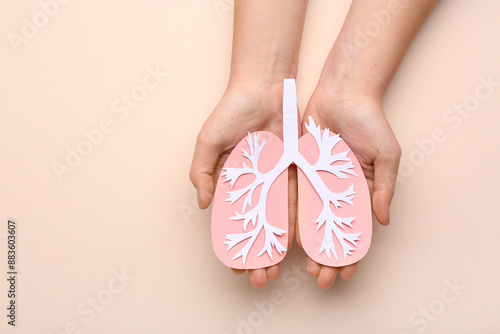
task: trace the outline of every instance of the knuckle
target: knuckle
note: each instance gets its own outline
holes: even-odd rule
[[[384,154],[382,154],[382,156],[385,160],[395,162],[399,162],[401,158],[402,154],[402,150],[400,145],[397,140],[395,140],[388,145],[387,144]]]
[[[402,155],[402,149],[399,143],[396,140],[394,148],[394,155],[395,159],[400,160],[400,159]]]
[[[214,131],[208,131],[207,129],[203,128],[202,129],[198,134],[196,142],[196,145],[205,147],[208,146],[219,146],[220,144],[219,140],[217,139],[218,137]]]
[[[210,141],[210,140],[203,130],[202,131],[201,130],[197,136],[196,143],[197,146],[201,145],[205,145],[209,143]]]
[[[197,175],[196,173],[192,168],[189,173],[189,178],[194,187],[196,188],[197,184]]]

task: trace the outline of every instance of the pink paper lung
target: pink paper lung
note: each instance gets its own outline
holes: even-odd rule
[[[317,174],[328,191],[320,189],[321,196],[300,168],[298,170],[299,203],[298,210],[298,219],[300,235],[303,247],[308,256],[318,263],[334,267],[345,266],[359,261],[367,252],[370,246],[372,231],[372,218],[369,192],[364,174],[356,157],[343,140],[333,133],[311,128],[312,118],[309,124],[311,133],[305,134],[299,141],[299,152],[308,162],[307,166],[314,166],[325,170],[319,170]],[[329,158],[330,160],[321,165],[320,152],[321,144],[325,153],[321,159]],[[325,205],[325,199],[329,197],[334,200]],[[314,131],[318,132],[314,138]],[[319,146],[316,139],[320,140]]]
[[[250,134],[235,147],[225,163],[224,168],[218,181],[214,197],[212,213],[212,239],[214,251],[219,259],[229,267],[241,269],[251,269],[267,267],[280,262],[285,257],[288,240],[288,225],[287,166],[277,166],[283,154],[283,143],[278,137],[271,133],[262,131]]]
[[[294,79],[285,79],[283,106],[283,142],[273,134],[266,132],[251,133],[235,147],[224,166],[215,191],[212,215],[212,237],[213,247],[218,258],[230,268],[251,269],[267,267],[280,262],[286,254],[288,235],[288,211],[287,168],[293,163],[297,165],[299,172],[299,190],[298,225],[304,250],[315,262],[334,267],[345,266],[359,261],[366,253],[370,245],[372,224],[370,198],[366,181],[357,159],[342,139],[327,129],[323,131],[310,116],[306,126],[308,133],[298,140],[297,104]]]

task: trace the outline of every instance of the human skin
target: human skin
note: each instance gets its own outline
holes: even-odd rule
[[[389,209],[394,193],[401,153],[401,149],[383,112],[382,98],[404,55],[415,35],[438,0],[401,1],[389,0],[353,0],[340,33],[326,60],[317,86],[310,99],[305,111],[304,121],[310,116],[322,125],[341,135],[358,158],[367,180],[372,201],[372,211],[381,225],[388,225],[390,221],[390,213]],[[310,275],[317,276],[317,283],[320,288],[330,289],[338,273],[344,279],[350,279],[355,273],[358,263],[339,268],[321,265],[308,258],[307,270]],[[365,32],[364,39],[360,39],[360,31]],[[382,15],[386,15],[386,20],[380,21]],[[300,246],[300,237],[297,232],[297,241]]]
[[[237,0],[235,4],[231,69],[228,85],[220,101],[206,121],[198,135],[190,173],[190,179],[197,190],[199,207],[203,209],[210,205],[221,169],[232,150],[247,133],[261,130],[271,132],[282,138],[282,121],[283,78],[296,78],[300,45],[307,4],[306,0]],[[292,245],[296,218],[296,169],[289,168],[289,235],[288,249]],[[248,270],[249,277],[253,285],[258,288],[264,287],[268,281],[278,278],[280,265],[278,264],[267,268]],[[232,270],[237,274],[243,274],[245,270]]]
[[[401,149],[382,111],[382,97],[414,36],[437,0],[400,1],[397,11],[390,7],[394,0],[353,0],[352,4],[341,31],[326,61],[319,81],[305,111],[304,120],[310,115],[320,124],[341,135],[356,155],[366,176],[371,194],[373,211],[378,221],[383,225],[389,224],[389,207],[393,196]],[[228,85],[220,101],[206,121],[198,135],[189,178],[197,190],[199,207],[203,209],[210,205],[221,169],[231,151],[248,132],[263,130],[271,132],[282,138],[282,110],[283,78],[296,78],[300,45],[307,4],[307,0],[237,0],[235,4],[231,71]],[[337,268],[321,265],[308,258],[307,269],[309,274],[316,277],[319,288],[330,288],[338,274],[345,279],[352,278],[358,264]],[[390,8],[395,12],[377,34],[372,34],[367,45],[356,46],[356,33],[375,20],[373,14]],[[296,225],[297,188],[296,169],[292,166],[289,170],[289,248],[292,243]],[[279,275],[279,264],[267,268],[248,270],[249,277],[254,287],[261,288]],[[243,274],[245,270],[232,270],[237,274]],[[298,232],[296,241],[301,244]]]

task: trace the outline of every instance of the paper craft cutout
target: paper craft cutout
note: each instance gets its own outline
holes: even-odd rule
[[[372,223],[371,205],[367,183],[357,158],[340,136],[332,133],[327,129],[320,131],[320,127],[315,125],[313,120],[309,118],[309,123],[306,127],[309,133],[302,136],[299,142],[299,151],[307,162],[304,166],[298,164],[298,219],[299,229],[302,245],[308,256],[318,263],[334,267],[345,266],[359,261],[367,252],[371,243]]]
[[[298,140],[298,119],[295,80],[285,78],[283,104],[283,142],[274,134],[262,131],[251,133],[234,148],[224,166],[215,191],[212,215],[212,239],[214,250],[218,258],[229,267],[240,269],[251,269],[267,267],[280,262],[286,254],[288,241],[288,210],[287,169],[293,162],[298,168],[299,204],[298,226],[304,251],[316,262],[334,267],[343,266],[359,261],[367,252],[371,241],[371,209],[368,188],[358,160],[341,138],[326,129],[322,131],[310,116],[307,126],[308,133]]]

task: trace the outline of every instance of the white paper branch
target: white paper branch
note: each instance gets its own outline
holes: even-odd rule
[[[267,195],[272,184],[276,179],[288,166],[282,163],[278,163],[270,172],[263,174],[258,171],[258,165],[261,152],[266,143],[265,139],[259,144],[259,134],[248,134],[246,139],[248,146],[248,150],[242,149],[243,156],[247,158],[251,163],[252,167],[248,167],[244,163],[242,168],[224,168],[224,172],[221,176],[225,176],[224,182],[230,181],[231,189],[240,175],[251,174],[255,175],[255,180],[249,185],[241,189],[228,192],[229,197],[225,200],[233,204],[242,197],[246,195],[243,204],[241,213],[235,212],[235,216],[230,218],[232,221],[243,221],[243,229],[245,233],[225,235],[227,240],[224,244],[228,245],[227,252],[236,245],[243,242],[248,239],[244,246],[231,260],[235,260],[241,256],[244,265],[249,252],[261,231],[263,231],[265,238],[264,247],[257,256],[261,256],[266,252],[272,260],[273,256],[273,247],[280,254],[287,249],[280,244],[276,237],[282,235],[287,232],[273,226],[267,221],[266,213],[267,207]],[[247,208],[252,206],[252,197],[255,189],[262,184],[262,188],[258,203],[254,208],[247,212],[245,212]],[[247,233],[247,227],[251,221],[254,228]]]
[[[266,174],[259,173],[258,166],[262,150],[266,144],[265,139],[260,143],[258,134],[248,134],[246,141],[248,148],[241,148],[242,155],[249,161],[250,167],[243,163],[241,168],[224,168],[221,176],[226,178],[222,182],[229,182],[232,190],[237,180],[243,175],[252,174],[255,178],[251,184],[242,188],[227,192],[228,198],[224,200],[233,204],[244,197],[241,213],[236,211],[234,216],[228,219],[238,222],[242,222],[243,233],[226,234],[227,251],[239,244],[245,243],[232,259],[235,260],[241,257],[244,264],[253,245],[262,231],[265,238],[264,246],[257,256],[267,253],[270,259],[273,259],[273,248],[280,254],[287,249],[278,241],[277,236],[281,236],[287,232],[268,223],[266,216],[268,193],[273,183],[278,177],[291,163],[295,163],[304,173],[320,197],[323,204],[322,210],[315,222],[317,226],[317,231],[323,228],[323,241],[318,255],[324,251],[330,260],[332,256],[338,261],[335,243],[339,244],[342,250],[342,255],[346,258],[355,249],[356,243],[359,239],[360,233],[346,233],[346,226],[351,228],[356,217],[338,217],[332,209],[332,204],[336,211],[344,203],[353,205],[353,199],[356,193],[352,185],[342,192],[338,193],[330,191],[321,178],[318,172],[322,171],[333,175],[340,179],[347,179],[352,176],[357,176],[353,169],[355,168],[348,156],[350,149],[332,155],[332,150],[342,140],[339,135],[331,136],[328,128],[321,132],[320,126],[315,124],[314,120],[310,117],[306,128],[315,140],[319,150],[318,160],[311,166],[298,150],[297,102],[295,92],[295,83],[293,79],[284,79],[283,120],[284,153],[275,167]],[[257,187],[262,187],[257,205],[248,212],[247,208],[252,208],[252,197]],[[253,228],[247,231],[250,221]]]
[[[344,258],[350,255],[356,245],[356,241],[359,240],[360,233],[350,233],[344,232],[346,226],[351,227],[355,217],[338,217],[331,209],[330,202],[337,209],[342,206],[341,202],[351,205],[353,205],[353,199],[356,193],[352,185],[342,193],[334,193],[327,188],[318,174],[318,171],[327,172],[334,175],[340,179],[344,179],[349,178],[349,175],[357,176],[352,170],[354,167],[351,160],[348,156],[350,150],[335,154],[331,153],[334,147],[342,140],[339,135],[330,136],[329,128],[325,129],[322,135],[320,127],[316,125],[312,117],[309,117],[309,122],[305,127],[313,137],[319,149],[319,155],[318,159],[314,165],[309,165],[305,159],[298,159],[297,164],[306,175],[324,204],[322,210],[316,221],[318,230],[324,226],[324,233],[322,245],[318,255],[324,251],[330,260],[332,254],[338,262],[333,235],[337,240],[342,248]],[[339,164],[339,162],[347,162],[344,164]]]

